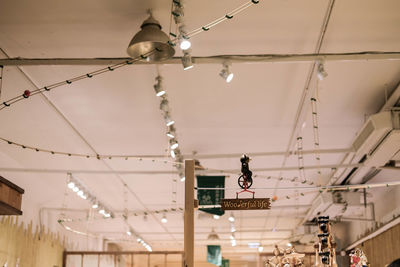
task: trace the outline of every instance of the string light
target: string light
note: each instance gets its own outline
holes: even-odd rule
[[[229,83],[232,81],[234,74],[230,71],[230,67],[229,62],[228,64],[227,62],[223,64],[223,68],[219,74],[223,79],[225,79],[226,82]]]
[[[317,106],[317,102],[316,98],[311,98],[312,115],[313,127],[314,147],[314,153],[316,162],[318,167],[317,171],[318,177],[318,184],[322,184],[322,175],[320,167],[320,150],[319,131],[318,119]]]
[[[213,217],[216,221],[217,220],[221,217],[218,215],[213,215]]]
[[[234,216],[232,212],[228,219],[229,221],[233,223],[235,221],[235,217]]]

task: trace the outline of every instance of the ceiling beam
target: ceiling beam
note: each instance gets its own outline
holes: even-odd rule
[[[200,57],[192,57],[194,64],[221,64],[224,62],[229,61],[232,63],[251,63],[274,62],[311,62],[319,60],[324,61],[337,61],[380,60],[400,60],[400,52],[367,52],[337,53],[322,53],[300,54],[264,54],[242,55],[220,55]],[[128,57],[96,58],[24,58],[18,57],[16,58],[0,59],[0,65],[7,66],[21,66],[44,65],[111,65],[123,62],[132,59]],[[182,65],[181,57],[174,57],[160,62],[154,63],[143,61],[134,62],[133,64],[141,64],[148,65],[161,64],[166,65],[175,64]]]

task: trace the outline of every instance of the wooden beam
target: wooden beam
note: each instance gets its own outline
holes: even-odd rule
[[[185,200],[184,223],[184,267],[194,267],[194,178],[195,164],[194,160],[185,160]]]

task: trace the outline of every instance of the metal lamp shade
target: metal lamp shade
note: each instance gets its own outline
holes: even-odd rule
[[[133,58],[144,56],[147,57],[142,59],[144,61],[152,62],[165,60],[172,57],[175,52],[174,48],[167,42],[171,39],[161,30],[161,26],[157,20],[155,20],[150,14],[150,17],[144,21],[141,26],[141,30],[133,37],[127,49],[127,53]]]

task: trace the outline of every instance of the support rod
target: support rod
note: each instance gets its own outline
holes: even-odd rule
[[[227,61],[234,63],[249,63],[272,62],[308,62],[320,60],[325,61],[345,61],[368,60],[400,60],[400,52],[392,52],[367,51],[363,52],[343,53],[329,53],[297,54],[267,54],[245,55],[221,55],[202,57],[192,57],[193,62],[196,64],[222,64]],[[132,59],[125,57],[103,58],[24,58],[16,57],[18,58],[0,59],[0,65],[7,66],[40,65],[111,65]],[[181,65],[181,57],[174,57],[161,62],[152,63],[141,61],[136,62],[133,64],[177,64]]]
[[[0,167],[0,172],[15,172],[38,173],[60,173],[64,174],[68,173],[81,174],[114,174],[127,175],[132,174],[151,175],[176,174],[177,172],[172,170],[160,171],[145,170],[141,171],[135,170],[105,170],[71,169],[50,169],[28,168],[16,168]],[[358,163],[354,164],[330,164],[318,166],[316,165],[304,166],[304,169],[319,169],[346,168],[363,167],[363,163]],[[298,170],[298,166],[290,166],[286,167],[279,167],[261,168],[257,168],[251,169],[255,172],[285,171],[294,171]],[[200,174],[218,173],[236,174],[240,173],[240,169],[227,169],[219,170],[208,169],[204,170],[198,170],[195,172]],[[378,167],[381,168],[388,168],[386,167]]]
[[[194,175],[195,165],[194,160],[185,160],[185,200],[184,223],[184,267],[194,267]]]

